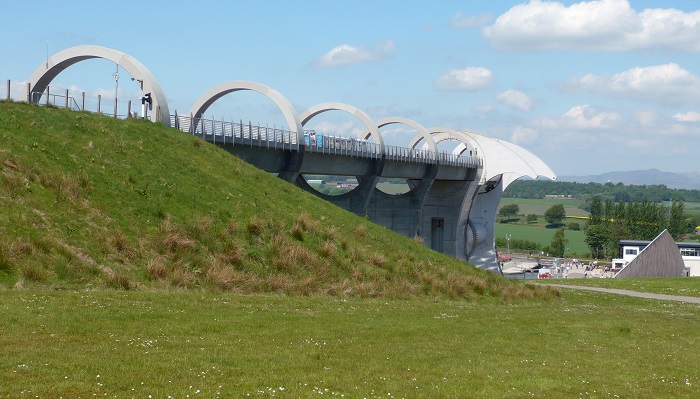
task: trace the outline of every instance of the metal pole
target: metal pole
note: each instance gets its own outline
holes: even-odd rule
[[[10,94],[11,84],[9,78],[7,81],[7,100],[10,100],[11,96],[10,98]]]
[[[67,110],[69,102],[69,100],[68,102],[69,96],[69,91],[67,88],[65,91],[65,107]]]
[[[47,86],[46,93],[46,105],[49,105],[50,86]]]
[[[82,92],[82,101],[81,105],[82,107],[82,111],[86,110],[85,109],[85,92]]]
[[[98,115],[101,114],[101,95],[98,95],[97,113]]]

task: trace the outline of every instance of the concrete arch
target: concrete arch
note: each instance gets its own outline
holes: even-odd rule
[[[341,103],[329,102],[316,105],[303,112],[300,117],[302,126],[306,125],[309,120],[318,115],[327,111],[338,110],[346,112],[358,118],[364,124],[367,129],[368,133],[367,137],[371,136],[376,144],[379,146],[382,154],[384,153],[384,141],[378,130],[376,123],[364,112],[353,106]]]
[[[453,150],[453,154],[460,155],[465,152],[470,153],[470,156],[483,156],[482,152],[477,143],[471,138],[456,130],[449,128],[440,127],[438,128],[434,128],[428,129],[428,133],[432,136],[436,144],[445,141],[458,141],[460,144]],[[418,137],[410,144],[413,146]]]
[[[105,59],[114,62],[126,70],[133,78],[143,82],[143,93],[151,93],[152,102],[151,109],[156,110],[160,109],[160,114],[151,111],[151,120],[155,122],[162,122],[165,126],[170,126],[170,116],[167,101],[163,91],[155,78],[149,70],[136,59],[125,53],[105,47],[90,45],[83,45],[66,49],[53,55],[44,63],[36,69],[29,79],[32,94],[31,99],[35,97],[34,93],[40,93],[44,92],[53,79],[70,66],[85,60],[97,58]]]
[[[419,136],[415,137],[411,142],[410,148],[415,148],[419,143],[421,138],[425,140],[425,144],[433,154],[435,162],[437,159],[437,146],[433,138],[423,126],[412,120],[400,117],[389,117],[377,121],[377,125],[378,129],[391,124],[403,124],[412,128],[417,131]],[[364,138],[366,139],[369,137],[369,133]]]
[[[201,118],[206,110],[217,100],[227,94],[238,91],[254,91],[263,95],[275,103],[275,104],[282,113],[288,126],[291,131],[296,133],[297,139],[296,148],[304,142],[303,126],[298,115],[289,101],[277,91],[265,85],[256,82],[239,80],[223,83],[216,86],[205,93],[194,103],[190,110],[190,115],[197,119]]]

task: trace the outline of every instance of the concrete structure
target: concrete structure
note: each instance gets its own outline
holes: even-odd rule
[[[500,273],[496,254],[494,228],[498,204],[504,191],[511,182],[522,176],[556,178],[553,172],[538,158],[524,149],[513,144],[485,137],[472,132],[461,132],[446,128],[426,129],[416,122],[403,118],[387,118],[376,122],[359,109],[343,103],[323,103],[306,110],[298,117],[302,128],[317,115],[330,111],[344,111],[358,118],[367,129],[363,140],[330,136],[325,138],[312,132],[306,132],[300,137],[293,110],[287,101],[276,101],[294,131],[282,132],[281,137],[297,138],[299,145],[285,147],[285,139],[280,143],[277,139],[278,133],[255,127],[232,123],[209,121],[200,118],[205,108],[226,93],[242,89],[243,83],[239,82],[220,85],[204,94],[190,110],[191,121],[186,117],[174,125],[219,145],[257,167],[273,173],[326,200],[408,237],[418,236],[432,249],[469,262],[487,270]],[[335,196],[322,194],[309,185],[304,174],[356,176],[359,185],[347,193]],[[417,134],[406,147],[387,146],[379,129],[389,124],[403,124],[414,128]],[[410,189],[407,193],[396,195],[385,194],[375,186],[381,177],[407,179]],[[457,145],[451,153],[438,152],[437,143],[456,140]],[[264,95],[272,90],[258,84],[255,90]],[[252,82],[245,82],[246,89],[250,90]],[[294,164],[282,160],[295,159]]]
[[[170,113],[165,95],[157,81],[150,71],[136,59],[125,53],[104,47],[89,45],[71,47],[48,58],[46,62],[37,68],[28,80],[30,91],[30,97],[26,101],[38,103],[41,96],[47,89],[52,80],[63,71],[76,63],[90,59],[99,58],[110,60],[127,71],[136,81],[140,82],[144,94],[151,93],[152,102],[149,106],[151,111],[151,120],[155,122],[161,122],[168,126],[170,122]]]
[[[553,172],[536,156],[516,145],[469,132],[462,132],[447,128],[425,128],[412,120],[396,117],[374,121],[362,111],[350,105],[339,103],[322,103],[298,114],[287,99],[273,89],[259,83],[239,80],[220,84],[204,93],[185,115],[170,115],[165,96],[152,74],[139,62],[125,53],[98,46],[78,46],[60,52],[51,57],[30,76],[27,101],[38,102],[40,97],[48,94],[49,83],[62,71],[76,63],[90,58],[103,58],[114,62],[142,84],[144,94],[151,93],[152,107],[151,119],[200,137],[221,147],[250,163],[337,205],[409,237],[420,236],[430,248],[500,274],[496,255],[494,231],[496,211],[503,192],[511,182],[523,176],[556,178]],[[247,125],[242,122],[206,120],[203,115],[212,104],[225,95],[243,90],[254,91],[273,101],[285,118],[288,130]],[[304,130],[304,126],[317,115],[329,111],[343,111],[359,119],[366,128],[364,138],[337,137]],[[355,176],[358,183],[350,192],[336,196],[324,195],[312,188],[304,178],[304,174]],[[386,145],[380,131],[381,127],[391,124],[403,124],[414,129],[417,134],[406,147]],[[411,190],[403,194],[389,195],[375,188],[381,177],[406,179]],[[453,140],[457,144],[452,152],[440,152],[436,144]]]
[[[700,276],[700,243],[682,242],[674,242],[669,233],[665,230],[654,241],[622,240],[618,243],[622,254],[622,261],[614,259],[614,263],[626,265],[615,277],[649,277],[641,274],[650,274],[654,277],[679,276],[678,272],[679,262],[681,270],[680,275]]]

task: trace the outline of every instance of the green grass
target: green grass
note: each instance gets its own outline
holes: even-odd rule
[[[495,229],[496,237],[505,238],[505,234],[510,234],[511,239],[520,239],[527,240],[538,243],[544,246],[550,245],[552,237],[556,229],[546,228],[540,225],[534,225],[507,223],[497,223]],[[565,235],[568,240],[567,248],[569,248],[569,254],[588,254],[589,250],[584,241],[585,236],[583,230],[575,231],[569,230],[565,230]]]
[[[110,397],[268,397],[469,398],[655,397],[694,398],[700,396],[699,347],[700,308],[694,305],[543,287],[489,275],[341,210],[244,163],[224,151],[169,128],[138,120],[121,121],[63,110],[0,102],[0,303],[0,398],[30,397],[65,398]]]
[[[700,216],[700,203],[696,202],[685,202],[684,205],[684,214],[688,217],[695,217]]]
[[[607,288],[622,289],[643,292],[649,292],[670,295],[700,297],[700,277],[685,277],[683,278],[639,278],[635,279],[625,278],[598,278],[576,279],[554,279],[537,281],[549,283],[588,286]]]
[[[502,198],[500,203],[499,208],[505,205],[516,204],[519,206],[519,212],[521,215],[534,214],[542,216],[550,207],[556,204],[560,204],[564,205],[565,212],[567,216],[588,216],[588,212],[578,208],[583,204],[583,200],[579,199],[566,200],[562,199],[533,199],[511,198]]]
[[[0,216],[0,286],[21,288],[39,285],[62,289],[89,286],[147,290],[196,289],[242,293],[282,293],[292,295],[320,295],[404,298],[416,296],[473,299],[487,297],[506,302],[534,296],[549,298],[557,296],[538,287],[522,287],[431,250],[415,240],[404,237],[335,206],[246,163],[222,149],[174,129],[141,120],[115,120],[108,117],[25,104],[0,101]]]
[[[561,303],[503,305],[460,301],[401,300],[263,295],[244,296],[193,291],[179,292],[0,290],[0,347],[4,348],[0,361],[0,397],[82,398],[93,397],[242,397],[457,398],[616,398],[697,398],[700,394],[699,348],[700,306],[588,292],[567,291]]]

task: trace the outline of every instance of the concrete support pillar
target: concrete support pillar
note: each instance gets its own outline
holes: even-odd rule
[[[435,180],[426,195],[421,214],[421,223],[418,234],[423,238],[425,245],[435,250],[464,261],[467,261],[466,240],[466,231],[470,206],[474,194],[478,189],[478,169],[472,169],[468,179],[462,180]]]
[[[469,235],[469,250],[470,254],[468,262],[482,269],[488,270],[500,274],[501,270],[498,263],[497,254],[495,246],[495,227],[497,210],[503,193],[503,181],[499,180],[497,184],[491,190],[479,192],[473,200],[469,217],[470,228]]]
[[[370,199],[367,210],[368,216],[373,222],[388,228],[398,233],[408,237],[413,237],[419,234],[422,217],[422,211],[426,195],[432,186],[438,169],[438,165],[431,165],[426,171],[424,178],[421,180],[414,180],[408,181],[410,187],[410,191],[406,193],[398,195],[392,195],[384,193],[379,190],[375,190]]]
[[[281,172],[277,176],[288,183],[296,183],[299,179],[304,180],[300,175],[299,171],[300,171],[304,156],[304,146],[298,146],[298,150],[289,150],[284,151],[285,157]]]

